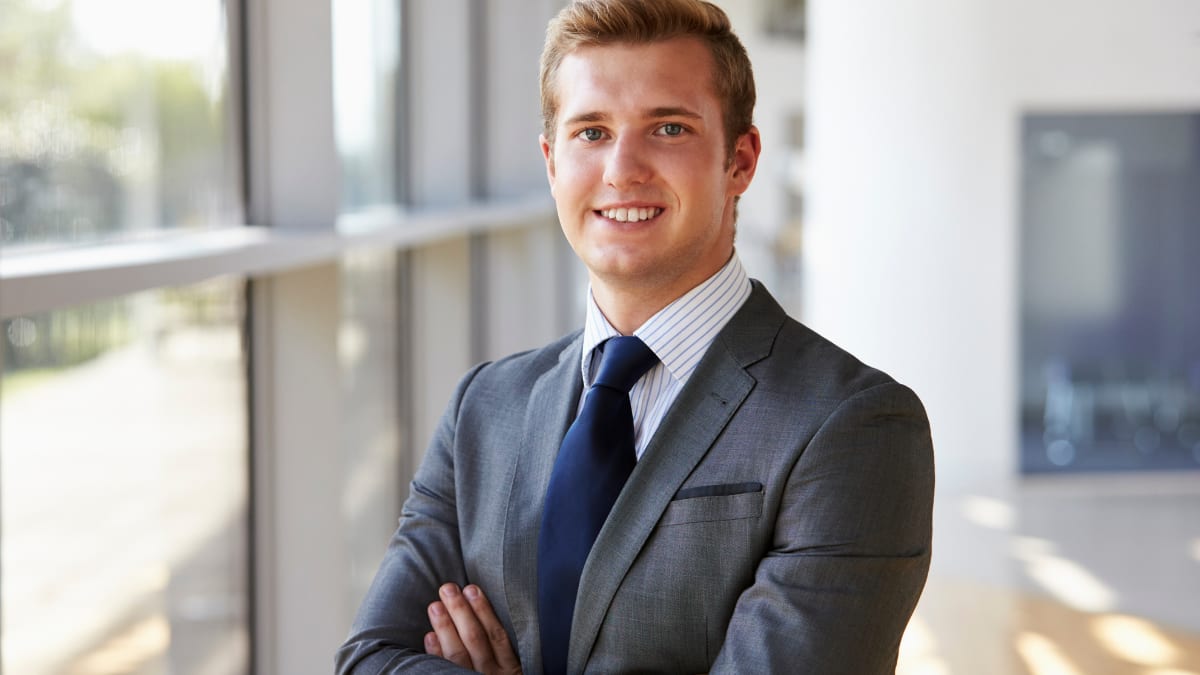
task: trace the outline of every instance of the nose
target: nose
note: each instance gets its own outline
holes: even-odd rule
[[[610,150],[606,159],[604,178],[606,184],[618,189],[645,183],[651,173],[645,146],[640,143],[638,138],[626,134],[610,145]]]

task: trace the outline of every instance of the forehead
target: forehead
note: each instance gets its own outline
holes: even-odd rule
[[[563,57],[555,78],[559,123],[579,114],[627,112],[636,109],[649,109],[686,106],[699,114],[719,114],[719,107],[713,83],[713,58],[707,46],[698,38],[683,37],[648,43],[620,43],[581,46]]]

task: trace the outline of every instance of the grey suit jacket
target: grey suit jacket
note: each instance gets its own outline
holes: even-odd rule
[[[717,337],[656,432],[599,534],[581,577],[569,649],[571,673],[882,673],[894,671],[899,640],[923,587],[930,559],[933,457],[927,417],[914,393],[789,318],[757,282],[749,300]],[[463,672],[448,662],[423,654],[422,635],[430,629],[425,610],[444,581],[480,585],[510,634],[527,674],[541,673],[536,554],[542,504],[560,442],[575,413],[581,391],[579,333],[542,348],[478,367],[462,378],[414,480],[397,532],[337,660],[337,673]]]

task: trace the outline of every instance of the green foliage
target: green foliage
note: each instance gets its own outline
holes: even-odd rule
[[[0,184],[5,198],[0,204],[4,228],[0,245],[25,242],[76,243],[131,229],[207,223],[214,198],[234,201],[227,87],[218,74],[206,73],[198,63],[168,59],[132,50],[113,54],[95,54],[75,31],[71,0],[0,0]],[[5,371],[68,367],[86,361],[131,340],[131,306],[126,299],[32,317],[0,322]],[[215,320],[216,304],[182,293],[176,302],[185,317]],[[9,333],[14,321],[24,322],[17,330],[37,338],[18,347]]]
[[[15,197],[0,206],[0,217],[10,224],[10,241],[84,241],[109,232],[206,224],[211,218],[213,204],[235,204],[236,197],[226,86],[219,74],[205,73],[201,64],[132,51],[113,54],[93,54],[73,28],[70,0],[55,5],[45,0],[0,0],[0,72],[4,72],[4,85],[0,90],[0,178]],[[60,195],[52,200],[44,197],[47,187]],[[131,199],[144,206],[136,211],[127,206]],[[145,205],[157,205],[157,212],[146,212]]]
[[[126,298],[29,317],[22,317],[0,322],[3,329],[4,367],[6,372],[70,367],[88,361],[113,348],[128,343],[133,337],[131,322],[131,306]],[[23,322],[21,329],[24,339],[14,341],[14,325],[18,322]]]

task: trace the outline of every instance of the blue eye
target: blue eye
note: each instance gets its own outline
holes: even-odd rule
[[[684,129],[680,124],[669,123],[662,126],[661,129],[662,133],[667,136],[678,136],[682,134]]]
[[[593,128],[586,128],[580,132],[580,136],[589,141],[598,141],[602,138],[602,134],[600,130]]]

